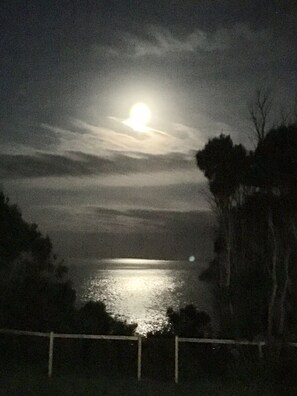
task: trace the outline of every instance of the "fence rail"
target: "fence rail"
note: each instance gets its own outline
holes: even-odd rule
[[[262,359],[263,357],[263,346],[267,344],[263,341],[258,341],[236,340],[225,339],[225,340],[220,339],[190,338],[180,337],[176,336],[175,339],[175,383],[178,383],[179,377],[179,343],[197,343],[202,344],[237,345],[244,345],[257,346],[258,348],[259,358]]]
[[[54,346],[54,338],[67,339],[82,339],[105,340],[109,340],[132,341],[137,341],[137,350],[138,348],[137,357],[137,378],[139,382],[141,379],[141,362],[142,340],[141,336],[132,336],[110,335],[103,335],[81,334],[55,333],[53,332],[48,333],[42,332],[36,332],[19,330],[5,329],[0,329],[0,334],[7,334],[25,336],[32,336],[45,337],[49,338],[48,368],[48,378],[52,377],[53,368]]]
[[[53,372],[54,344],[54,338],[67,339],[82,339],[105,340],[136,341],[137,341],[137,378],[140,382],[142,371],[142,337],[140,336],[103,335],[81,334],[75,334],[47,332],[37,332],[20,330],[6,329],[0,329],[0,334],[9,334],[13,335],[45,337],[49,338],[48,369],[48,376],[51,377]],[[263,348],[267,343],[264,341],[254,341],[223,339],[188,338],[175,336],[175,340],[174,377],[175,383],[178,383],[179,377],[179,343],[186,343],[212,344],[221,345],[244,345],[257,346],[260,360],[263,356]],[[286,344],[293,347],[297,347],[297,343],[289,342]]]

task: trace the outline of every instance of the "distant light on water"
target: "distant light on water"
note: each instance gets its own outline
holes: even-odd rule
[[[162,260],[150,259],[132,258],[115,258],[117,259],[112,259],[104,260],[111,263],[120,264],[136,264],[140,265],[151,264],[156,264],[156,265],[164,263],[169,263],[172,261],[168,260]]]
[[[191,255],[188,259],[189,262],[194,262],[196,259],[194,255]]]

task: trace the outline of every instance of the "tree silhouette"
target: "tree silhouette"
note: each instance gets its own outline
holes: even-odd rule
[[[1,274],[0,283],[0,327],[40,331],[71,332],[77,331],[82,332],[101,333],[133,334],[136,325],[128,325],[124,322],[113,319],[106,311],[105,304],[98,302],[89,302],[79,309],[75,308],[75,291],[64,276],[68,269],[61,263],[53,253],[51,241],[48,236],[43,237],[36,224],[30,224],[26,222],[17,206],[10,203],[7,197],[0,193],[0,270]]]
[[[201,338],[206,337],[211,335],[211,318],[206,312],[202,311],[198,311],[194,305],[190,304],[175,312],[172,308],[168,308],[167,315],[171,332],[175,335],[183,337],[197,337]]]
[[[256,144],[264,139],[268,131],[271,126],[271,119],[272,107],[273,103],[272,94],[271,90],[267,88],[262,87],[256,90],[255,95],[252,101],[249,106],[249,114],[253,125],[252,140]]]
[[[264,336],[271,340],[275,337],[283,337],[296,331],[296,318],[297,310],[295,290],[293,285],[296,280],[296,269],[294,264],[296,260],[297,231],[297,125],[289,125],[269,130],[259,140],[254,152],[248,152],[241,146],[234,145],[230,137],[222,135],[209,141],[204,148],[196,154],[197,164],[209,181],[209,186],[214,198],[217,216],[217,233],[215,243],[215,257],[200,278],[214,282],[221,321],[221,330],[224,335],[246,337]]]

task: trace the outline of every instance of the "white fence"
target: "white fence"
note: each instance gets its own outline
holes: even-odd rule
[[[175,339],[175,383],[178,383],[179,377],[179,343],[185,342],[186,343],[212,344],[227,345],[244,345],[257,346],[258,350],[259,358],[262,359],[263,357],[263,348],[267,343],[263,341],[259,341],[233,340],[228,339],[222,340],[222,339],[188,338],[180,337],[176,336]],[[290,342],[286,344],[293,347],[297,347],[297,343]]]
[[[51,377],[53,372],[54,346],[54,338],[67,339],[82,339],[105,340],[137,341],[137,378],[140,382],[142,371],[142,336],[131,336],[109,335],[98,335],[76,334],[61,334],[52,332],[48,333],[44,332],[36,332],[5,329],[0,329],[0,334],[22,335],[29,336],[45,337],[49,338],[48,368],[48,376]],[[244,341],[215,339],[195,338],[186,338],[175,336],[175,356],[174,375],[175,383],[178,383],[179,377],[179,343],[219,344],[220,345],[244,345],[257,346],[260,360],[263,356],[263,347],[267,343],[263,341]],[[297,343],[291,343],[286,344],[293,347],[297,347]]]
[[[129,336],[107,335],[98,335],[76,334],[62,334],[51,332],[50,333],[25,331],[5,329],[0,329],[0,333],[4,334],[21,335],[43,337],[49,338],[48,368],[48,376],[51,377],[53,372],[54,346],[54,338],[68,339],[82,339],[105,340],[110,340],[133,341],[138,341],[137,358],[137,378],[139,382],[141,379],[141,367],[142,345],[142,340],[141,336]]]
[[[266,343],[262,341],[258,342],[242,341],[228,340],[212,339],[190,338],[185,338],[176,336],[175,339],[175,383],[178,383],[179,375],[179,343],[185,342],[186,343],[192,343],[209,344],[232,345],[249,345],[258,346],[259,359],[263,357],[263,347]]]

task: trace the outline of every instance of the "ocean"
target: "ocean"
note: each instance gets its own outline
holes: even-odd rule
[[[87,301],[103,301],[106,305],[107,311],[113,316],[125,320],[129,323],[138,323],[137,333],[144,335],[149,332],[159,330],[167,323],[166,311],[168,307],[177,309],[192,303],[200,310],[204,310],[212,316],[212,297],[210,287],[207,283],[199,281],[199,275],[208,263],[182,261],[133,259],[124,258],[120,259],[106,259],[102,260],[86,259],[68,259],[69,271],[69,276],[77,293],[77,301],[79,305]]]

